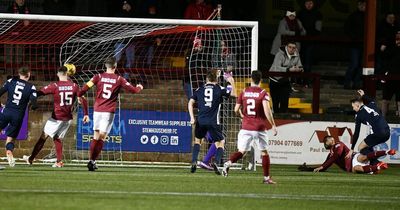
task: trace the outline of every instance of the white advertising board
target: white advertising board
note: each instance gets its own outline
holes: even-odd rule
[[[350,148],[351,137],[354,132],[355,123],[345,122],[301,121],[287,120],[276,120],[278,132],[278,136],[273,136],[269,130],[269,153],[272,164],[301,164],[305,162],[308,164],[320,164],[324,162],[329,152],[324,147],[322,141],[323,137],[328,134],[333,136],[338,140],[343,142]],[[386,142],[377,146],[375,149],[382,150],[393,149],[400,150],[400,124],[389,124],[391,131],[390,139]],[[368,135],[369,129],[367,126],[361,125],[360,135],[355,148],[356,152],[358,144]],[[400,154],[398,153],[393,157],[386,156],[379,160],[389,163],[396,163],[400,164]],[[256,162],[261,163],[260,153],[256,148]]]

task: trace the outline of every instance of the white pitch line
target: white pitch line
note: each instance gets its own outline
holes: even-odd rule
[[[210,197],[240,198],[267,199],[290,200],[302,200],[325,201],[340,201],[378,203],[397,203],[400,201],[400,197],[392,197],[370,196],[362,196],[340,195],[307,195],[285,194],[256,194],[248,193],[250,194],[236,193],[218,193],[196,192],[162,192],[120,191],[109,191],[105,190],[97,191],[73,190],[62,190],[40,189],[0,189],[0,192],[11,193],[52,193],[89,194],[105,194],[103,195],[112,194],[135,195],[168,196],[186,196],[193,197],[191,196]]]

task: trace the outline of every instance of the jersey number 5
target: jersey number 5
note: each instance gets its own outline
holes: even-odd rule
[[[13,101],[11,101],[17,105],[19,105],[19,103],[22,97],[22,92],[20,91],[24,89],[24,87],[23,86],[17,85],[16,84],[13,96]]]
[[[255,99],[248,99],[246,100],[247,106],[247,115],[256,115],[255,108]]]
[[[111,96],[111,92],[112,94],[111,90],[112,86],[111,84],[104,84],[103,86],[103,90],[102,97],[105,99],[109,99]]]
[[[60,106],[69,105],[73,104],[72,103],[72,97],[73,93],[71,92],[61,92],[59,93],[60,97]]]

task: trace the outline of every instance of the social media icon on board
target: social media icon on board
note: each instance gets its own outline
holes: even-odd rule
[[[159,140],[158,136],[154,135],[150,138],[151,143],[155,145],[156,144],[157,144]]]
[[[179,137],[177,136],[171,136],[170,139],[170,144],[173,145],[178,145],[179,143]]]
[[[168,136],[161,136],[161,140],[160,141],[161,145],[168,145],[169,144],[169,140]]]
[[[142,135],[140,139],[141,143],[143,144],[147,144],[149,140],[148,136],[146,135]]]

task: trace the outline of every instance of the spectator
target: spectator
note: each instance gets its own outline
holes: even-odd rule
[[[304,4],[304,8],[300,11],[298,15],[298,19],[300,20],[304,27],[306,31],[308,36],[316,36],[320,35],[322,27],[322,16],[321,12],[316,9],[314,4],[314,0],[306,0]],[[313,55],[314,45],[312,40],[302,43],[301,48],[302,46],[301,55],[301,59],[303,63],[304,72],[311,72],[311,67],[313,62],[314,54]],[[304,80],[303,85],[308,86],[310,81]]]
[[[65,0],[44,0],[43,5],[44,14],[51,15],[67,15],[72,14],[71,8],[69,7],[69,3]]]
[[[125,42],[124,39],[120,42],[116,43],[114,47],[114,51],[115,57],[117,62],[120,62],[121,58],[124,53],[124,51],[126,56],[125,65],[126,68],[130,68],[133,66],[135,57],[135,46],[132,42],[126,43],[126,42],[130,40],[127,38]],[[120,17],[133,18],[136,14],[135,7],[132,0],[121,0],[119,1],[118,2],[117,7],[114,12],[115,17]],[[126,79],[128,79],[128,75],[124,75]]]
[[[187,7],[184,14],[184,18],[187,19],[204,20],[208,19],[211,14],[213,13],[213,9],[211,5],[205,2],[205,0],[195,0],[187,6]]]
[[[136,15],[136,10],[135,5],[134,5],[132,0],[118,0],[116,6],[117,4],[117,8],[115,8],[114,16],[119,17],[135,17]]]
[[[384,58],[384,63],[383,68],[385,72],[385,75],[393,75],[395,74],[400,75],[399,65],[400,63],[400,32],[396,34],[395,38],[394,47],[391,43],[389,46],[391,46],[386,49],[383,54]],[[394,94],[395,95],[396,107],[397,110],[395,115],[400,116],[400,85],[399,81],[390,80],[388,81],[384,81],[383,86],[382,95],[383,93],[382,110],[382,114],[384,117],[388,114],[389,103]]]
[[[6,44],[4,45],[5,51],[5,57],[6,63],[13,63],[13,62],[18,64],[22,63],[23,59],[24,50],[23,45],[19,44],[14,45],[12,44]],[[25,4],[25,0],[14,0],[10,5],[7,10],[9,13],[20,14],[29,14],[30,12],[30,8]],[[24,20],[23,22],[23,26],[26,26],[25,27],[29,25],[29,20]]]
[[[159,14],[157,5],[153,4],[151,4],[147,6],[143,15],[144,18],[160,18],[160,15]]]
[[[364,23],[365,9],[366,5],[365,0],[358,0],[358,7],[356,11],[351,14],[347,19],[344,26],[345,32],[351,41],[349,44],[350,46],[350,62],[347,70],[345,75],[345,79],[344,88],[347,89],[361,89],[362,59],[363,48],[364,30]]]
[[[286,45],[280,48],[276,54],[272,65],[269,71],[272,72],[302,72],[303,70],[302,65],[296,45],[295,41],[289,41]],[[270,78],[270,89],[272,100],[274,113],[282,113],[287,112],[288,108],[288,104],[291,87],[288,77],[281,77],[275,76]]]
[[[294,36],[305,35],[306,31],[303,26],[301,22],[301,21],[296,18],[296,13],[294,10],[293,12],[288,10],[285,17],[281,20],[279,24],[277,33],[273,41],[272,46],[270,53],[274,55],[278,52],[282,44],[282,39],[281,41],[282,36]],[[296,43],[298,48],[299,48],[300,44],[301,43]]]
[[[29,7],[25,4],[25,0],[16,0],[8,7],[8,11],[9,13],[20,14],[29,14],[30,12],[30,11]]]
[[[399,26],[396,20],[395,14],[391,12],[386,14],[385,18],[379,23],[378,24],[376,35],[376,62],[375,73],[378,74],[383,73],[381,69],[382,69],[382,65],[383,59],[382,57],[387,47],[394,47],[396,33],[400,30]],[[393,46],[388,46],[391,44]]]

